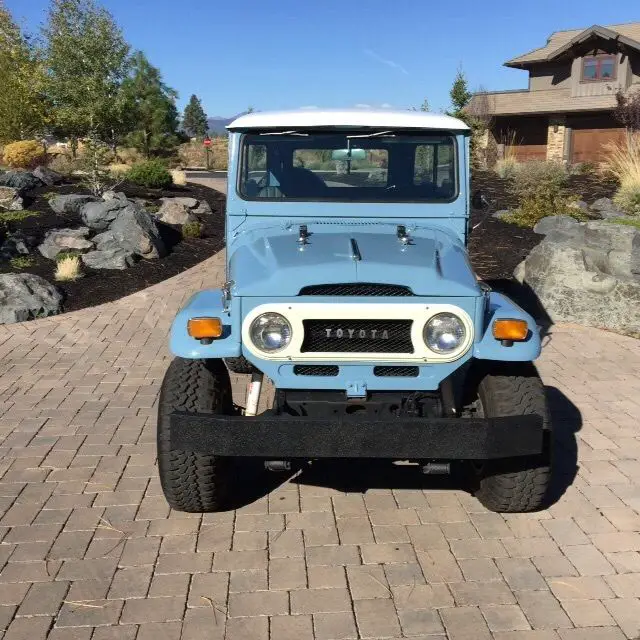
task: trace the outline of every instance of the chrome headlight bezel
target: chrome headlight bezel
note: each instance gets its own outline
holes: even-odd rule
[[[465,323],[461,317],[455,313],[446,311],[431,316],[425,324],[423,328],[422,334],[425,345],[433,352],[439,355],[445,356],[453,354],[460,350],[467,340],[467,328]],[[454,339],[455,341],[450,347],[443,348],[437,343],[438,337],[442,338],[444,336],[448,336],[448,340]],[[440,322],[441,326],[437,327]]]
[[[290,345],[293,334],[293,330],[290,322],[285,316],[276,312],[270,311],[258,315],[251,323],[249,327],[249,333],[252,344],[260,351],[266,354],[275,354],[284,350]],[[285,335],[281,344],[275,347],[269,347],[266,342],[264,335],[270,325],[274,328],[279,327],[284,330]]]

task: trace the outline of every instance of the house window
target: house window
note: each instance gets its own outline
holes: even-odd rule
[[[582,77],[582,81],[603,81],[614,80],[616,76],[616,56],[612,55],[596,55],[583,58]]]

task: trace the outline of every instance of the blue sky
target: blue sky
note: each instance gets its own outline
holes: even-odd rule
[[[270,0],[248,0],[222,3],[210,0],[103,0],[102,4],[113,13],[133,48],[144,50],[152,63],[161,68],[167,83],[179,91],[181,108],[193,92],[201,98],[208,115],[231,116],[251,105],[260,110],[313,106],[340,107],[362,104],[403,108],[420,105],[426,96],[435,112],[448,106],[448,92],[457,68],[461,65],[473,90],[481,85],[490,90],[526,87],[526,72],[501,67],[505,60],[544,44],[550,32],[563,29],[620,23],[640,20],[637,0],[598,1],[594,0],[537,0],[527,2],[508,0],[437,2],[430,0]],[[44,19],[49,0],[5,0],[5,4],[29,31],[35,31]]]

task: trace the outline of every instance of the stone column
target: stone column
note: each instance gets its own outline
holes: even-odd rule
[[[547,144],[547,150],[546,157],[547,161],[564,162],[565,156],[566,116],[549,116]]]

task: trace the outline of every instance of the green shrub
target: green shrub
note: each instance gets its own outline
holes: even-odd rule
[[[594,175],[597,173],[598,166],[593,162],[582,162],[571,166],[569,170],[572,175],[583,175],[587,176]]]
[[[614,203],[627,214],[640,216],[640,184],[629,184],[629,183],[620,186],[613,199]]]
[[[0,223],[6,224],[12,222],[19,222],[24,220],[30,217],[35,217],[40,214],[37,212],[26,210],[20,210],[18,211],[4,211],[0,212]]]
[[[127,180],[138,185],[156,189],[169,188],[172,184],[172,176],[164,164],[158,160],[151,160],[136,164],[130,169],[126,175]]]
[[[55,258],[56,262],[59,262],[66,259],[80,257],[81,253],[77,251],[71,250],[66,250],[58,253]]]
[[[503,159],[498,160],[495,165],[494,170],[499,177],[505,179],[510,179],[514,177],[517,171],[518,167],[518,163],[516,159],[512,157],[508,157]]]
[[[569,205],[577,199],[567,191],[568,177],[566,168],[561,163],[538,161],[533,161],[524,164],[518,165],[508,188],[509,192],[517,198],[518,206],[513,212],[505,216],[502,220],[524,227],[532,227],[542,218],[555,215],[568,215],[579,220],[585,220],[589,217],[581,210]]]
[[[78,159],[74,160],[71,156],[64,154],[57,154],[48,162],[48,167],[57,172],[65,176],[70,176],[75,171],[82,169],[82,160]]]
[[[43,163],[46,159],[46,155],[42,144],[35,140],[27,140],[11,143],[6,145],[3,150],[4,162],[9,166],[13,168],[31,169]]]
[[[202,223],[198,222],[191,222],[189,223],[185,223],[182,227],[182,233],[183,237],[188,238],[201,238],[203,234],[203,227]]]
[[[34,258],[30,256],[17,256],[12,258],[11,258],[9,262],[12,268],[17,269],[22,269],[27,268],[32,266],[35,262]]]

